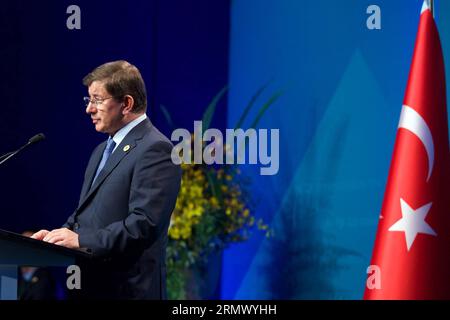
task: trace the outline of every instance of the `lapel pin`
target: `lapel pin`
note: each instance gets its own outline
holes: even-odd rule
[[[126,145],[125,147],[124,145],[123,151],[126,152],[130,149],[130,145]]]

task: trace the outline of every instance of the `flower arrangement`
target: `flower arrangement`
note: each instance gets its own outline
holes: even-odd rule
[[[248,191],[250,183],[235,165],[218,165],[214,166],[203,164],[182,164],[182,182],[176,205],[171,220],[167,252],[167,286],[169,299],[185,299],[200,298],[197,288],[192,288],[193,284],[190,280],[193,269],[206,264],[210,255],[221,250],[231,243],[247,240],[253,228],[257,228],[269,235],[268,227],[261,219],[257,220],[252,212],[252,200]],[[225,86],[214,98],[204,113],[203,122],[208,128],[217,104],[226,91]],[[265,85],[254,95],[244,111],[236,127],[240,126],[258,97],[264,91]],[[270,98],[261,108],[256,119],[252,124],[253,129],[268,107],[281,95],[277,93]],[[171,119],[167,109],[161,106],[163,112],[170,125]],[[197,279],[195,286],[199,286]]]

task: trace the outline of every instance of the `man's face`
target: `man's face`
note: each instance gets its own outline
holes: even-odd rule
[[[114,99],[106,90],[102,81],[95,81],[89,86],[88,90],[91,101],[101,102],[97,104],[92,102],[86,107],[86,112],[90,115],[97,132],[107,133],[112,136],[124,125],[123,121],[122,104]]]

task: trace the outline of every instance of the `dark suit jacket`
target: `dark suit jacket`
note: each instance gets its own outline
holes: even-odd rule
[[[92,186],[92,181],[106,145],[106,141],[99,145],[93,152],[87,167],[78,207],[68,220],[64,226],[79,234],[80,247],[89,248],[97,259],[89,262],[80,262],[82,290],[71,290],[83,298],[118,299],[166,299],[165,282],[166,273],[165,260],[168,228],[180,186],[181,170],[179,166],[172,164],[171,155],[173,144],[146,119],[131,130],[112,154]]]

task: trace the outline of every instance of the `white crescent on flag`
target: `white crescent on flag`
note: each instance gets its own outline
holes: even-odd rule
[[[426,150],[428,158],[428,170],[427,183],[431,176],[434,164],[434,145],[432,135],[430,130],[427,124],[420,114],[410,107],[406,105],[403,105],[399,123],[398,128],[402,128],[408,130],[414,134],[420,139],[424,146]]]

